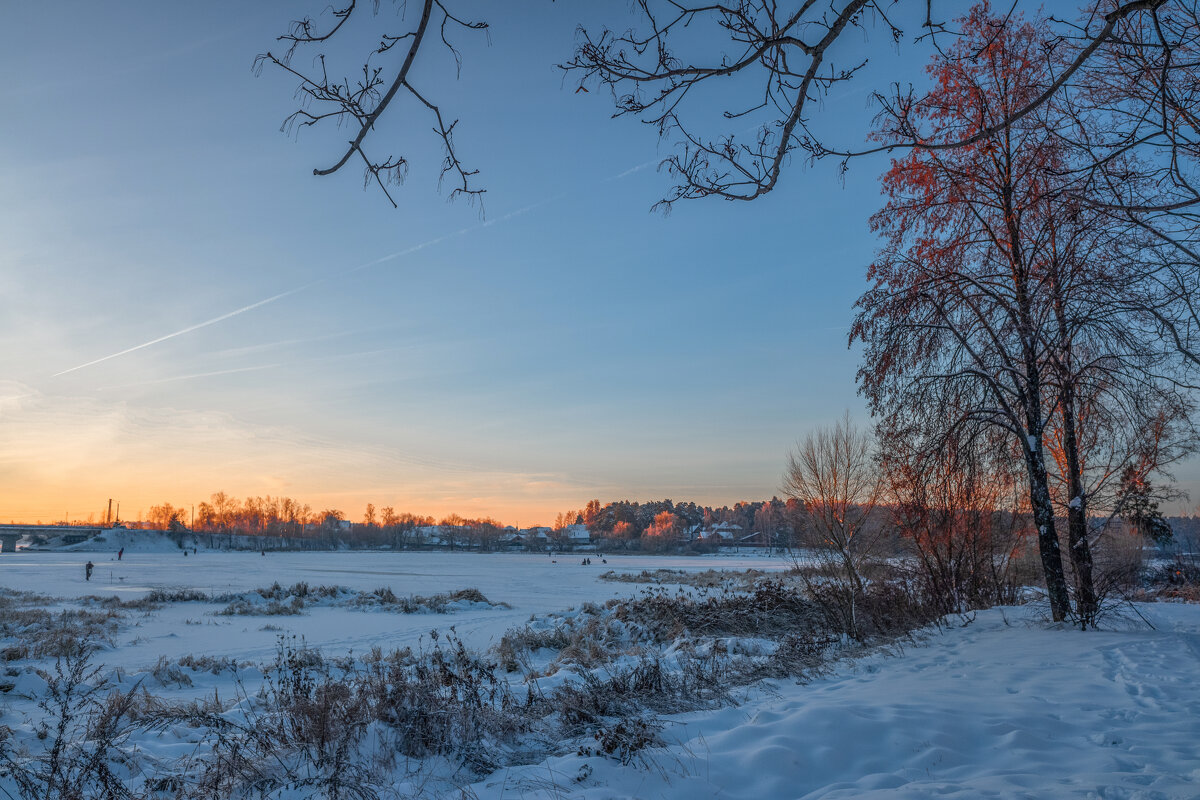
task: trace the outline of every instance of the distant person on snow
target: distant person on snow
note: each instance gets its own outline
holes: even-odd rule
[[[94,564],[89,560],[85,566],[85,580],[89,581],[94,568]]]
[[[118,552],[118,560],[119,562],[122,558],[123,554],[123,546]]]

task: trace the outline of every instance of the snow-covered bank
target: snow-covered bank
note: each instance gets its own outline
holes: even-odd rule
[[[1100,798],[1106,800],[1182,800],[1200,795],[1200,606],[1162,603],[1138,606],[1155,627],[1083,633],[1040,624],[1027,609],[995,609],[981,613],[972,625],[931,634],[921,644],[847,665],[837,676],[807,685],[775,683],[741,706],[674,717],[664,733],[671,746],[647,751],[629,767],[607,758],[573,755],[502,771],[470,787],[479,798],[645,798],[741,798],[763,800],[790,798]]]

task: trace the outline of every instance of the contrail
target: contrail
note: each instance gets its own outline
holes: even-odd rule
[[[458,230],[386,255],[344,271],[336,276],[342,276],[351,274],[419,251],[435,245],[452,238],[462,236],[482,226],[478,225],[473,227],[463,228]]]
[[[601,182],[609,182],[621,179],[635,173],[650,167],[655,166],[660,163],[660,159],[643,163],[628,169],[618,174],[606,178]]]
[[[419,251],[438,244],[444,241],[463,236],[471,232],[513,219],[535,209],[566,197],[566,192],[509,212],[497,218],[485,221],[476,225],[464,228],[380,257],[342,272],[339,276],[351,274]]]
[[[52,377],[59,377],[160,343],[215,324],[300,292],[333,278],[346,276],[419,251],[453,238],[461,237],[473,231],[507,221],[553,202],[569,197],[570,192],[564,192],[507,213],[497,218],[455,231],[380,257],[354,267],[334,273],[211,319],[106,356],[54,373]],[[605,183],[619,179],[657,163],[653,161],[641,164],[598,182]]]
[[[485,221],[480,227],[488,227],[498,223],[507,221],[553,202],[563,199],[568,196],[568,193],[564,192],[515,210],[492,220]]]
[[[220,322],[263,306],[304,290],[326,280],[322,278],[304,285],[275,295],[211,319],[126,349],[56,373],[52,377],[57,377],[125,355]]]

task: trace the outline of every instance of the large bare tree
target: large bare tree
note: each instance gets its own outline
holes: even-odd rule
[[[1062,138],[1076,126],[1055,101],[1043,104],[1035,114],[1018,114],[1057,83],[1060,66],[1049,21],[1025,22],[1018,16],[996,17],[980,3],[959,24],[963,36],[935,59],[931,72],[936,88],[917,100],[886,106],[878,137],[888,140],[907,135],[914,144],[883,179],[889,202],[873,221],[886,243],[870,274],[876,285],[862,297],[854,334],[868,349],[859,381],[875,409],[885,420],[903,407],[928,407],[947,429],[983,423],[1009,432],[1025,459],[1030,498],[1054,618],[1064,619],[1071,609],[1056,529],[1055,486],[1065,495],[1068,550],[1075,580],[1076,619],[1092,625],[1097,612],[1087,522],[1086,472],[1098,462],[1086,448],[1122,424],[1136,430],[1167,410],[1176,414],[1186,405],[1169,396],[1180,389],[1171,352],[1149,341],[1143,316],[1129,302],[1142,240],[1138,227],[1082,197],[1074,150]],[[945,395],[969,399],[948,416]],[[941,150],[936,144],[971,140],[971,144]],[[1056,448],[1050,461],[1046,445],[1053,432]]]
[[[1054,332],[1052,309],[1046,290],[1056,217],[1048,202],[1056,189],[1052,176],[1062,166],[1059,151],[1044,119],[1028,115],[969,145],[952,149],[916,148],[895,162],[883,181],[889,202],[872,220],[886,242],[870,273],[875,285],[862,297],[852,336],[865,344],[867,354],[858,379],[875,412],[886,419],[904,406],[926,408],[931,416],[946,413],[941,398],[949,391],[968,401],[951,408],[958,416],[944,421],[948,429],[983,423],[1008,432],[1022,452],[1052,614],[1059,621],[1071,612],[1059,546],[1044,441],[1054,399],[1047,361]],[[914,140],[935,143],[961,141],[1006,120],[1043,93],[1051,80],[1041,49],[1045,27],[999,21],[978,5],[962,24],[964,35],[930,68],[938,90],[915,102],[890,108],[883,118],[883,137],[907,131]]]

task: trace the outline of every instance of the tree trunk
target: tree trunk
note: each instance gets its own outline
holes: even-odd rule
[[[1031,438],[1030,444],[1036,443],[1036,447],[1026,447],[1025,452],[1030,484],[1030,501],[1038,531],[1039,548],[1053,620],[1057,622],[1064,621],[1070,612],[1070,600],[1055,525],[1053,507],[1051,503],[1047,476],[1040,441]]]
[[[1071,497],[1068,503],[1068,534],[1069,552],[1076,579],[1076,608],[1081,624],[1085,629],[1089,623],[1094,623],[1098,607],[1093,578],[1093,561],[1087,537],[1086,500],[1084,495],[1074,413],[1074,394],[1072,384],[1066,383],[1062,393],[1062,407],[1064,448],[1068,470],[1068,484]]]
[[[1098,605],[1092,573],[1093,562],[1087,538],[1086,504],[1077,428],[1075,388],[1077,379],[1073,362],[1073,344],[1068,326],[1063,289],[1056,263],[1050,274],[1050,287],[1053,293],[1060,352],[1058,358],[1060,375],[1059,404],[1063,428],[1063,453],[1065,457],[1069,497],[1067,510],[1069,552],[1076,579],[1076,610],[1083,628],[1094,622]]]

